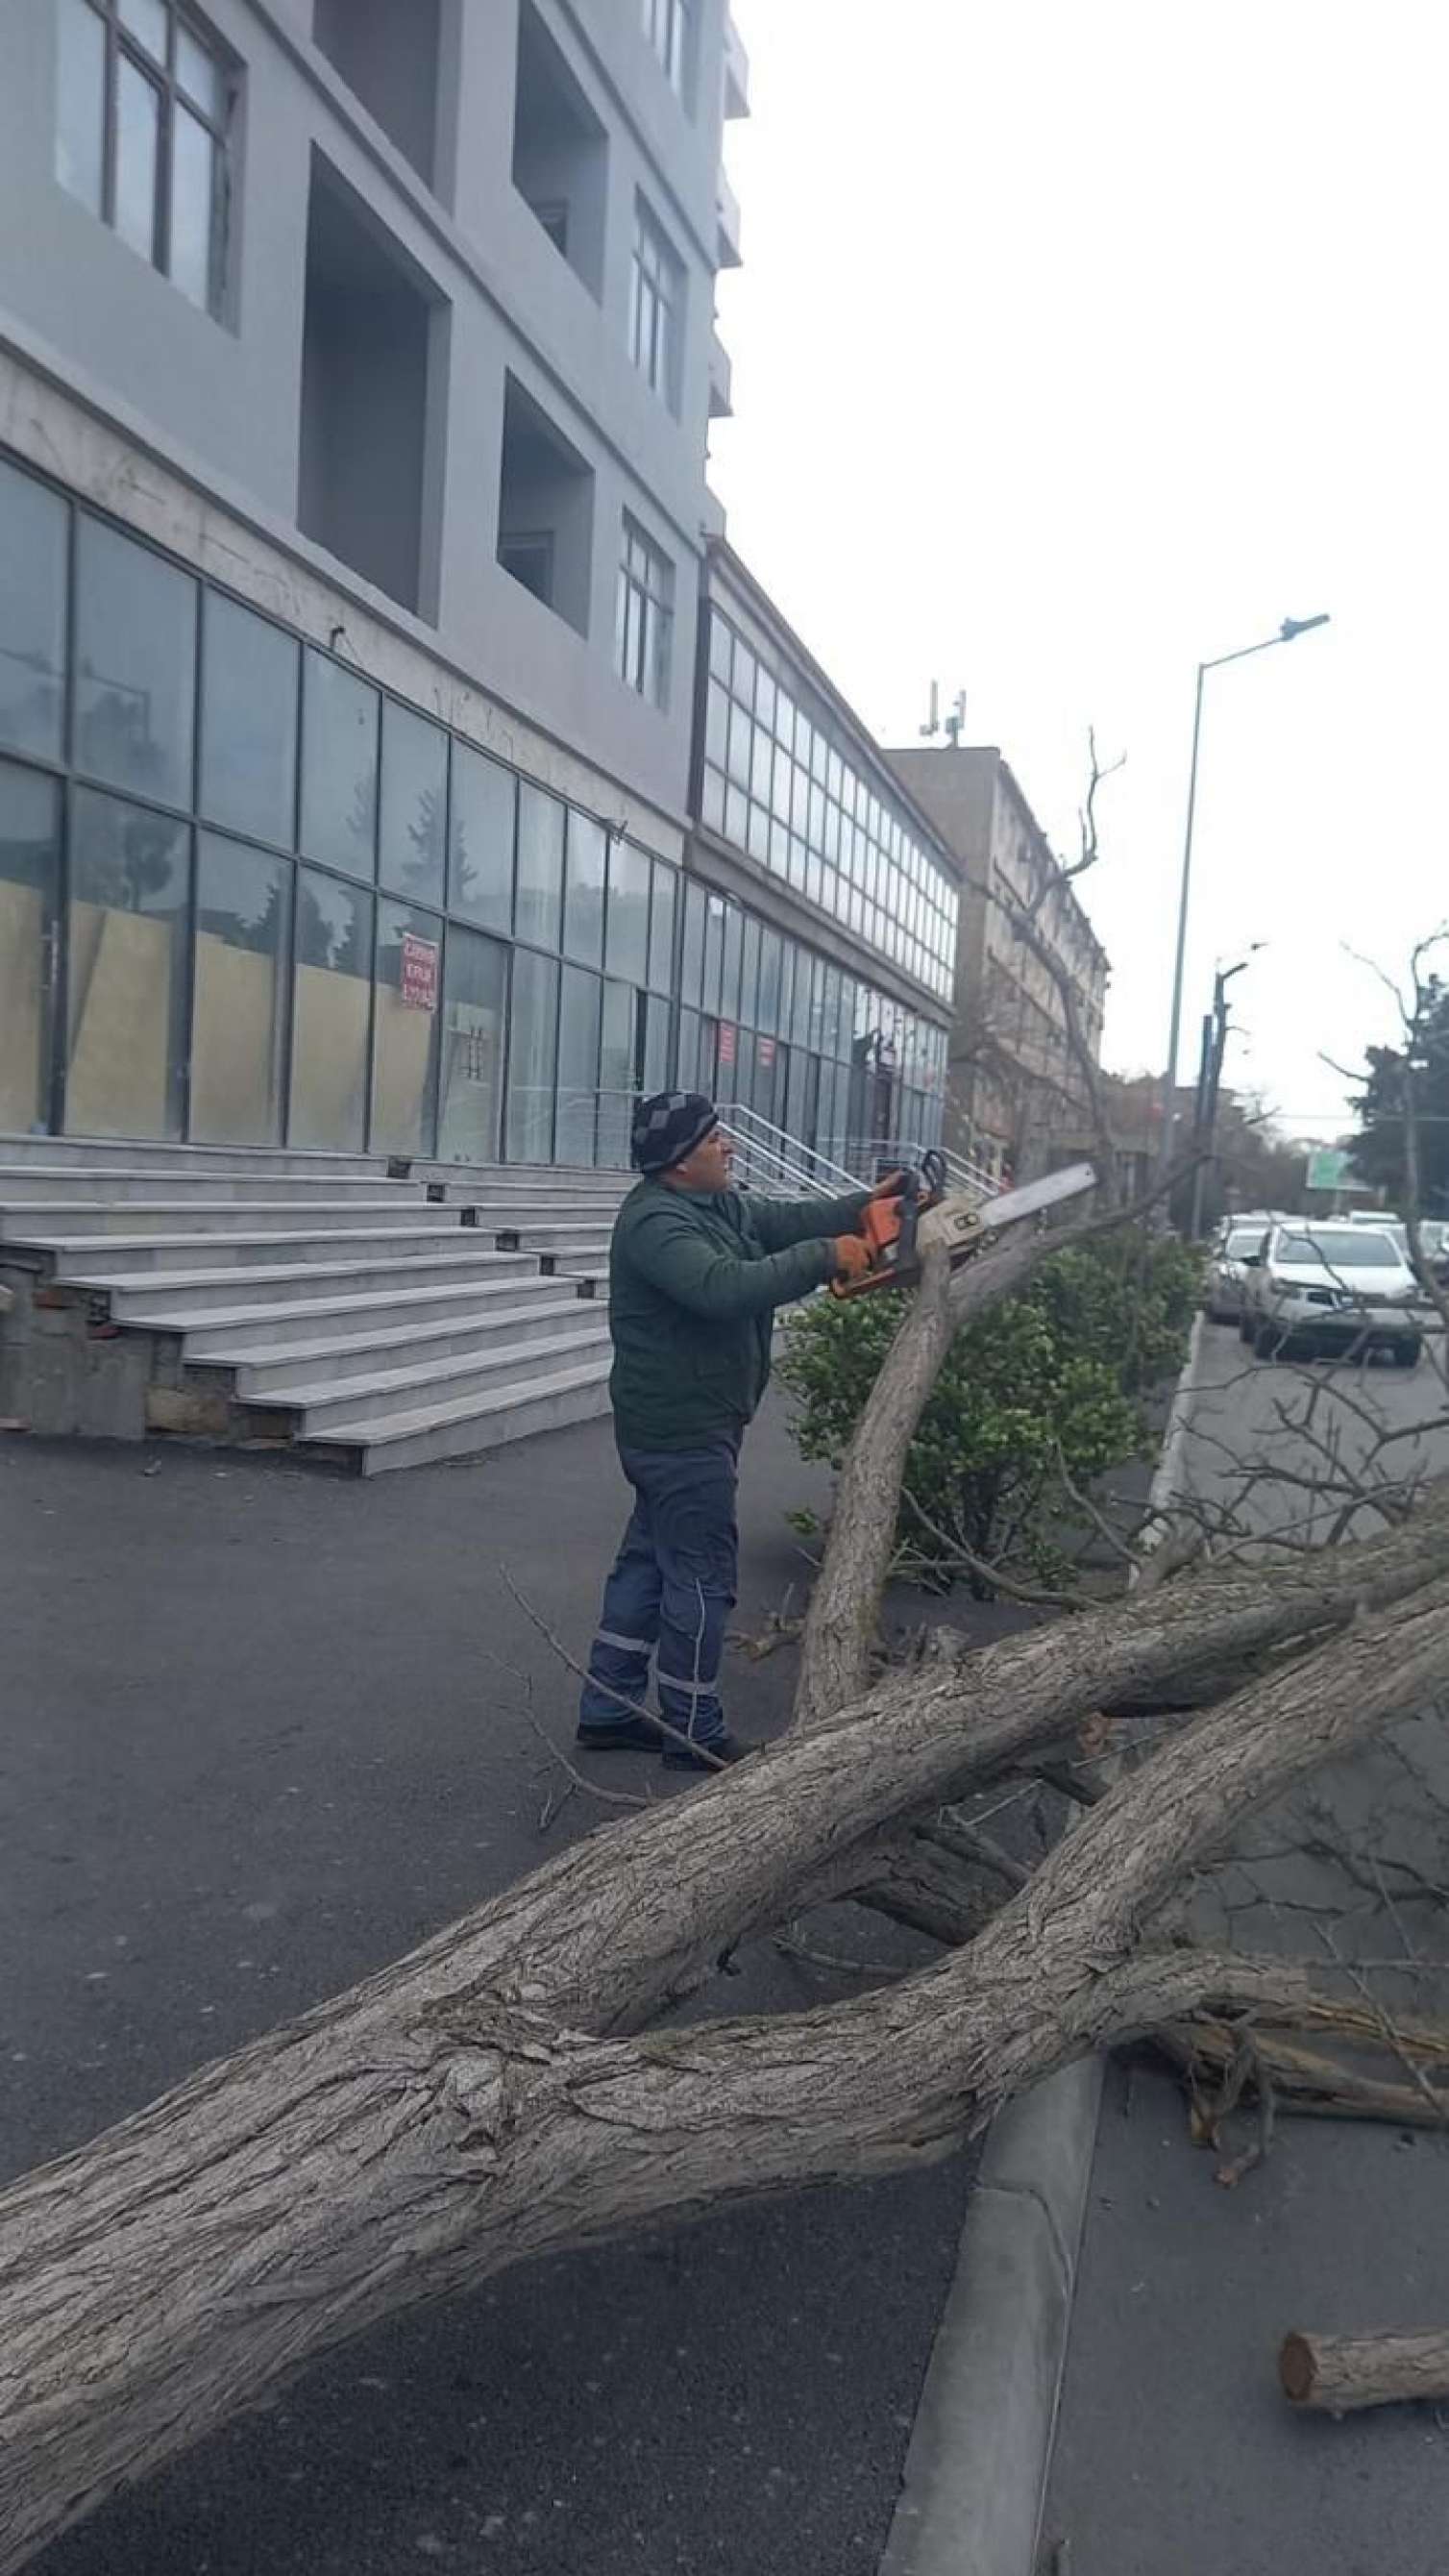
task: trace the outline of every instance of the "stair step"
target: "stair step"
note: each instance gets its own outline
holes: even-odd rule
[[[390,1294],[342,1294],[191,1312],[184,1308],[156,1307],[127,1312],[127,1324],[185,1335],[187,1359],[245,1366],[289,1351],[297,1354],[392,1333],[420,1333],[452,1326],[486,1329],[495,1312],[569,1313],[579,1303],[577,1281],[536,1277],[518,1257],[496,1256],[507,1275],[445,1286],[405,1287]]]
[[[337,1174],[369,1174],[380,1179],[386,1175],[389,1157],[323,1149],[192,1145],[121,1138],[56,1137],[0,1132],[0,1162],[9,1165],[43,1163],[70,1166],[76,1164],[163,1172],[209,1168],[247,1173],[287,1173],[314,1180]]]
[[[4,1202],[0,1202],[0,1240],[22,1244],[71,1241],[80,1236],[168,1238],[175,1235],[266,1236],[298,1230],[301,1222],[315,1218],[328,1232],[394,1230],[425,1233],[456,1233],[462,1211],[429,1203],[408,1184],[398,1184],[401,1197],[379,1200],[374,1194],[352,1201],[330,1199],[324,1192],[297,1202],[233,1202],[187,1199]]]
[[[607,1308],[595,1308],[572,1297],[546,1297],[534,1305],[510,1304],[495,1312],[463,1311],[431,1323],[407,1320],[362,1331],[290,1345],[259,1337],[250,1343],[226,1343],[198,1350],[188,1334],[183,1355],[187,1363],[234,1370],[237,1396],[246,1402],[280,1400],[301,1404],[313,1388],[386,1372],[391,1366],[470,1356],[484,1360],[495,1350],[516,1351],[522,1346],[577,1330],[594,1340],[607,1330]]]
[[[551,1375],[520,1381],[495,1393],[416,1409],[412,1412],[332,1424],[325,1439],[298,1452],[332,1459],[369,1475],[477,1453],[557,1427],[601,1416],[608,1411],[609,1358],[603,1353],[597,1359]]]
[[[93,1168],[86,1165],[10,1164],[0,1158],[0,1210],[30,1212],[37,1202],[111,1203],[117,1206],[164,1199],[192,1209],[200,1202],[234,1205],[275,1204],[340,1207],[366,1200],[380,1204],[425,1203],[425,1183],[416,1179],[390,1179],[379,1170],[308,1177],[281,1173],[230,1172],[209,1167],[192,1169]]]
[[[380,1422],[397,1414],[415,1414],[420,1407],[512,1391],[521,1381],[531,1384],[593,1359],[609,1360],[608,1328],[592,1324],[536,1340],[504,1344],[495,1349],[424,1360],[361,1377],[315,1380],[301,1387],[245,1398],[247,1412],[282,1412],[292,1418],[295,1438],[308,1441],[328,1437],[361,1419]]]
[[[335,1264],[346,1258],[361,1264],[405,1257],[406,1248],[426,1241],[431,1249],[416,1252],[415,1258],[446,1260],[452,1247],[467,1239],[468,1231],[453,1225],[431,1230],[388,1228],[370,1232],[334,1228],[280,1230],[241,1236],[188,1233],[155,1236],[73,1237],[54,1239],[44,1247],[55,1256],[56,1277],[74,1282],[98,1282],[120,1269],[130,1274],[158,1274],[201,1267],[231,1267],[239,1272],[288,1259],[295,1263]],[[475,1231],[472,1237],[480,1249],[494,1249],[488,1237]]]
[[[524,1255],[504,1256],[485,1248],[473,1248],[467,1234],[455,1238],[465,1248],[373,1262],[301,1263],[157,1272],[107,1273],[104,1278],[73,1283],[106,1292],[114,1322],[138,1324],[164,1294],[168,1314],[174,1316],[184,1305],[198,1314],[215,1309],[235,1311],[239,1297],[245,1296],[254,1308],[258,1292],[265,1289],[270,1302],[310,1301],[334,1282],[359,1295],[378,1295],[422,1285],[436,1290],[448,1285],[505,1280],[516,1281],[538,1276],[536,1260]]]

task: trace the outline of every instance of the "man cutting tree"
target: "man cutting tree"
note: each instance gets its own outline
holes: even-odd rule
[[[620,1460],[634,1494],[634,1509],[608,1580],[579,1711],[578,1742],[593,1750],[658,1749],[662,1733],[642,1712],[655,1656],[665,1764],[698,1770],[736,1761],[755,1748],[726,1728],[718,1687],[727,1616],[736,1599],[736,1479],[740,1441],[768,1382],[774,1311],[836,1277],[864,1276],[872,1259],[859,1228],[868,1203],[898,1193],[901,1176],[836,1198],[783,1201],[743,1196],[731,1187],[731,1148],[705,1095],[673,1091],[643,1101],[633,1125],[631,1158],[642,1176],[619,1209],[611,1246],[610,1325],[614,1356],[610,1388]]]

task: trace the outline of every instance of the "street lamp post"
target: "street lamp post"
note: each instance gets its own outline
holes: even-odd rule
[[[1285,617],[1277,634],[1254,645],[1199,663],[1197,670],[1189,786],[1179,900],[1168,1053],[1163,1096],[1158,1175],[1164,1179],[1171,1165],[1183,983],[1202,716],[1204,679],[1208,672],[1296,639],[1300,635],[1330,621],[1327,612],[1299,620]]]

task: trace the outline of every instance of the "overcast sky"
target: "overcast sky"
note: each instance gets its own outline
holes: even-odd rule
[[[721,331],[734,361],[735,419],[714,427],[712,470],[736,546],[883,741],[915,741],[932,679],[968,694],[967,740],[1001,745],[1059,851],[1071,851],[1088,724],[1128,764],[1100,799],[1104,859],[1082,895],[1114,962],[1105,1057],[1119,1071],[1163,1064],[1196,662],[1273,633],[1283,616],[1331,611],[1330,627],[1208,679],[1181,1071],[1191,1074],[1214,967],[1268,942],[1235,987],[1243,1032],[1230,1051],[1228,1080],[1264,1090],[1292,1132],[1334,1132],[1345,1086],[1318,1061],[1390,1033],[1390,1004],[1346,944],[1393,966],[1449,912],[1442,778],[1449,671],[1449,411],[1445,322],[1449,197],[1443,124],[1449,16],[1419,0],[1216,0],[732,0],[752,64],[752,120],[727,130],[727,162],[742,201],[745,268],[720,280]]]

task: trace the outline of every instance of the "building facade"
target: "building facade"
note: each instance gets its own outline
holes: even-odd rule
[[[700,630],[686,933],[681,972],[681,1075],[783,1130],[797,1145],[857,1171],[941,1137],[960,901],[959,873],[951,852],[825,673],[727,543],[716,537],[709,546]]]
[[[738,256],[738,216],[719,167],[723,118],[745,107],[746,68],[721,0],[407,0],[13,0],[0,27],[0,1129],[526,1160],[623,1161],[631,1092],[668,1079],[691,1032],[679,985],[696,915],[683,890],[705,552],[707,421],[728,406],[728,365],[713,333],[713,274]],[[782,1012],[768,979],[754,997],[757,1031]]]
[[[1007,761],[995,747],[912,748],[890,752],[889,758],[960,863],[962,892],[945,1105],[945,1141],[997,1178],[1030,1178],[1091,1147],[1091,1127],[1079,1055],[1069,1028],[1070,1019],[1092,1064],[1099,1062],[1109,960]]]

